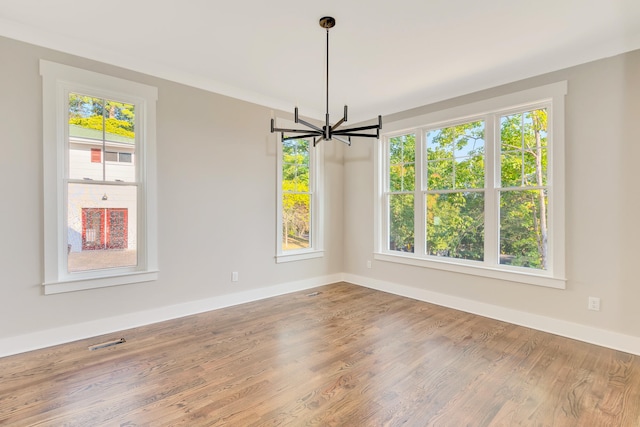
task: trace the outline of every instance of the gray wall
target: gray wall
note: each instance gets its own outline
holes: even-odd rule
[[[440,293],[506,308],[640,337],[640,283],[637,268],[640,263],[640,189],[636,177],[640,168],[640,50],[628,54],[602,60],[386,117],[386,123],[516,91],[564,80],[568,80],[568,94],[566,98],[566,243],[567,289],[558,290],[374,260],[372,269],[366,269],[366,261],[373,258],[374,163],[372,145],[355,144],[345,152],[345,217],[345,272],[353,275]],[[587,296],[601,297],[601,312],[587,311]]]
[[[0,148],[0,180],[3,194],[0,225],[0,338],[8,337],[187,302],[340,273],[342,269],[342,149],[328,146],[326,160],[326,254],[324,258],[279,264],[275,264],[276,232],[276,136],[268,131],[272,112],[267,108],[107,65],[0,37]],[[41,58],[140,82],[158,87],[159,97],[157,107],[159,251],[160,279],[155,282],[44,296],[41,289],[43,279],[42,93],[38,62]],[[240,282],[231,283],[231,271],[239,271]]]
[[[640,115],[640,51],[611,58],[386,117],[386,124],[403,118],[561,80],[568,80],[566,120],[566,187],[567,290],[558,290],[376,261],[371,270],[365,267],[373,252],[373,141],[357,141],[348,149],[328,144],[326,154],[326,257],[284,264],[275,264],[275,136],[268,132],[270,109],[152,77],[0,37],[0,148],[0,181],[3,195],[0,222],[0,339],[194,301],[345,272],[351,275],[412,287],[634,336],[640,336],[640,289],[635,268],[640,258],[640,190],[636,182],[640,145],[637,128]],[[156,282],[46,296],[42,296],[42,202],[41,81],[37,64],[41,58],[158,86],[159,257],[161,278]],[[602,297],[602,311],[594,312],[586,310],[587,296]],[[230,282],[231,270],[240,272],[240,282]]]

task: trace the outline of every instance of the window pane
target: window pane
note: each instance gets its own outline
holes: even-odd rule
[[[305,192],[309,192],[309,142],[306,140],[290,140],[283,142],[282,184],[283,191]]]
[[[403,191],[412,191],[415,187],[415,134],[409,134],[390,138],[389,141],[389,190],[398,192]]]
[[[501,151],[508,151],[534,149],[539,146],[547,147],[547,109],[538,109],[500,117],[501,129]]]
[[[501,155],[501,187],[518,187],[523,185],[523,163],[524,161],[522,152],[503,152]]]
[[[102,181],[118,181],[135,182],[135,168],[132,159],[125,165],[118,164],[118,151],[123,148],[130,152],[135,152],[135,133],[134,129],[135,117],[133,105],[99,98],[90,97],[79,94],[71,93],[69,99],[69,178]],[[99,152],[104,152],[104,162],[114,162],[107,165],[102,161]]]
[[[427,232],[427,253],[431,255],[472,260],[484,260],[484,192],[459,192],[444,194],[427,194],[426,228]]]
[[[390,166],[390,191],[413,191],[415,184],[415,164],[410,163],[408,164],[396,164]]]
[[[71,93],[69,97],[69,179],[103,180],[103,164],[101,154],[103,150],[103,119],[104,99],[97,98]]]
[[[427,164],[427,188],[431,190],[442,190],[454,188],[454,161],[429,161]]]
[[[470,189],[472,188],[477,189],[484,188],[485,183],[484,176],[484,157],[481,155],[474,155],[476,156],[456,158],[455,167],[455,188],[460,189]]]
[[[68,185],[67,227],[68,245],[68,271],[73,272],[132,266],[137,266],[137,186],[120,186],[97,184],[72,183]]]
[[[502,187],[537,186],[547,186],[547,148],[542,148],[539,150],[533,151],[521,151],[503,152],[501,155],[501,183]]]
[[[547,269],[547,207],[548,199],[546,190],[523,190],[521,191],[509,191],[500,193],[500,263],[539,269]]]
[[[438,160],[452,160],[454,156],[453,151],[453,145],[451,141],[451,137],[445,133],[445,129],[436,129],[427,132],[426,136],[427,152],[427,161]]]
[[[407,252],[414,252],[414,198],[413,194],[393,194],[389,196],[389,250]]]
[[[501,183],[503,187],[526,186],[547,186],[547,109],[539,109],[501,117]]]
[[[529,186],[545,186],[547,183],[547,149],[542,149],[537,151],[529,151],[524,153],[524,185]]]
[[[390,164],[407,163],[411,163],[415,162],[415,134],[408,134],[406,135],[398,136],[389,139],[389,152]]]
[[[484,188],[484,121],[475,121],[445,128],[431,130],[426,133],[427,189],[432,190],[437,190],[459,188]]]
[[[283,222],[282,251],[309,248],[311,245],[310,235],[311,213],[311,194],[284,193],[282,202]]]
[[[133,161],[132,158],[132,154],[130,153],[121,153],[123,152],[119,153],[119,161],[125,163],[130,163]]]
[[[105,149],[113,152],[125,151],[135,153],[135,114],[133,105],[112,100],[105,100],[104,121],[105,119]],[[107,164],[105,168],[105,181],[115,181],[136,182],[135,166],[133,161],[120,163],[116,157],[113,163]]]

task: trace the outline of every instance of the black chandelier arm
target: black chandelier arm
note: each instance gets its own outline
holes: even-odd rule
[[[314,139],[319,136],[321,137],[323,135],[317,133],[301,135],[289,136],[285,137],[285,133],[282,133],[282,141],[286,141],[293,140],[308,138],[314,138]]]
[[[369,130],[375,130],[379,129],[376,125],[371,127],[352,128],[346,129],[341,129],[334,132],[332,132],[332,134],[339,135],[345,135],[349,133],[362,131]]]
[[[347,121],[347,110],[348,108],[345,104],[344,109],[344,114],[342,119],[341,119],[335,124],[331,128],[332,131],[336,130],[341,124]]]
[[[344,134],[344,132],[348,132],[365,130],[376,129],[381,129],[382,125],[381,120],[381,116],[378,116],[378,124],[359,127],[350,128],[346,129],[338,130],[334,133],[339,134]]]
[[[306,129],[291,129],[279,128],[275,128],[274,127],[273,132],[292,133],[309,133],[312,135],[323,135],[323,131],[317,131]]]
[[[331,128],[332,131],[336,130],[343,122],[344,124],[344,119],[340,119],[337,123],[334,124]]]
[[[337,139],[337,136],[357,137],[364,137],[375,138],[379,138],[379,135],[375,134],[359,133],[340,133],[335,136]]]
[[[314,125],[304,120],[299,118],[298,109],[298,107],[294,107],[294,122],[296,123],[300,123],[306,126],[319,132],[324,132],[321,128]]]
[[[338,135],[345,135],[349,133],[362,131],[371,130],[377,130],[380,128],[377,126],[368,126],[364,127],[352,128],[345,129],[335,130],[337,131],[331,133]]]
[[[295,122],[298,123],[300,123],[316,131],[321,133],[323,132],[322,128],[316,126],[301,119],[297,119],[299,120]]]

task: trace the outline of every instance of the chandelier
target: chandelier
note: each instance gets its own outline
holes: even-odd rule
[[[334,139],[351,146],[351,137],[362,137],[375,138],[379,139],[380,130],[382,127],[382,119],[380,115],[378,117],[378,124],[351,128],[339,128],[343,123],[347,122],[347,114],[348,108],[345,104],[343,118],[338,121],[334,125],[330,125],[329,111],[329,29],[335,26],[336,20],[332,17],[322,17],[319,22],[320,26],[326,29],[326,104],[325,125],[321,127],[316,126],[304,120],[299,118],[297,105],[294,110],[294,120],[296,124],[301,124],[307,127],[306,129],[294,129],[276,128],[274,118],[271,119],[271,133],[277,132],[281,133],[282,141],[305,138],[313,138],[313,145],[322,140],[327,141]],[[284,134],[295,134],[288,137]]]

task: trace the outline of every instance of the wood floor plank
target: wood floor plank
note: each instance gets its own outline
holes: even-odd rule
[[[417,426],[640,426],[640,357],[346,283],[340,283],[304,291],[0,359],[0,426]],[[89,346],[123,337],[127,342],[91,352]]]

